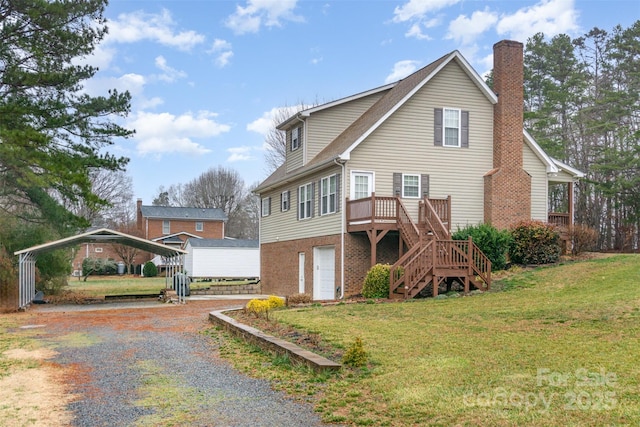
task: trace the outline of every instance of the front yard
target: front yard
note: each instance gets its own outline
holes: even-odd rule
[[[621,255],[520,272],[498,281],[494,287],[503,290],[470,297],[417,300],[402,303],[350,304],[322,307],[316,306],[278,311],[271,314],[278,322],[316,333],[333,346],[344,349],[357,337],[361,338],[369,355],[369,365],[363,369],[345,369],[337,375],[316,375],[293,367],[281,358],[273,358],[233,340],[228,340],[224,351],[237,367],[254,375],[271,379],[275,387],[285,389],[299,398],[313,401],[324,420],[357,425],[552,425],[640,425],[640,368],[636,362],[640,351],[640,255]]]

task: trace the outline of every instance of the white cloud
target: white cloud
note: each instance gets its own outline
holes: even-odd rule
[[[227,66],[234,54],[232,50],[232,45],[225,40],[219,39],[215,39],[211,48],[206,52],[208,53],[217,55],[215,61],[216,65],[220,68]]]
[[[542,32],[548,37],[563,33],[572,33],[578,31],[579,27],[577,23],[578,13],[574,6],[574,0],[543,0],[533,6],[522,8],[513,14],[502,16],[497,25],[497,33],[501,35],[508,34],[510,38],[523,42],[538,32]]]
[[[461,0],[411,0],[403,5],[395,8],[394,13],[393,22],[398,23],[410,22],[411,24],[404,37],[415,38],[421,40],[433,40],[430,36],[424,32],[425,29],[432,28],[440,25],[441,21],[440,17],[430,17],[429,15],[449,6],[454,5]]]
[[[245,146],[237,147],[228,148],[227,151],[230,155],[227,159],[228,162],[232,162],[252,160],[254,158],[250,153],[257,148]]]
[[[118,77],[113,77],[105,78],[95,77],[85,82],[84,92],[94,96],[106,95],[107,91],[111,89],[115,89],[119,92],[129,91],[132,96],[138,96],[142,94],[144,86],[147,82],[144,76],[133,73],[129,73]]]
[[[234,14],[230,15],[227,19],[226,26],[237,34],[254,33],[258,32],[263,25],[267,27],[282,26],[281,20],[285,20],[295,22],[303,22],[304,18],[293,13],[296,6],[297,0],[248,0],[246,7],[238,5]]]
[[[473,44],[478,36],[494,26],[498,20],[498,15],[487,8],[483,11],[474,11],[470,18],[464,15],[460,15],[454,20],[450,22],[448,32],[445,37],[447,39],[452,39],[459,43],[466,45]]]
[[[117,50],[102,43],[97,45],[91,54],[87,56],[80,58],[74,58],[72,61],[73,64],[80,65],[90,65],[98,68],[102,70],[108,69],[111,63],[117,52]]]
[[[104,41],[110,43],[131,43],[143,40],[148,40],[179,49],[187,51],[196,45],[204,42],[205,37],[192,30],[186,31],[175,31],[176,24],[173,20],[171,14],[168,10],[164,9],[158,14],[150,14],[139,11],[127,14],[120,14],[116,20],[110,21],[107,24],[109,32]]]
[[[157,77],[163,81],[170,83],[180,78],[183,78],[187,76],[186,72],[179,70],[173,68],[168,65],[166,59],[162,56],[157,56],[155,59],[155,64],[157,68],[164,72]]]
[[[399,80],[407,76],[417,70],[420,64],[420,61],[410,60],[403,60],[395,63],[392,71],[385,80],[385,83],[391,83]]]
[[[285,120],[293,115],[297,112],[308,107],[300,105],[297,106],[274,107],[270,111],[264,112],[262,116],[247,125],[246,130],[254,132],[266,136],[274,127],[274,119]]]
[[[138,104],[138,108],[142,109],[140,110],[154,108],[160,105],[164,104],[164,100],[162,98],[158,97],[154,97],[149,99],[143,98],[139,99]]]
[[[215,137],[230,130],[230,126],[216,122],[217,113],[201,111],[195,115],[189,112],[178,116],[168,113],[151,113],[140,111],[129,120],[127,127],[135,129],[136,133],[133,138],[135,142],[138,153],[142,155],[150,154],[179,153],[198,155],[205,154],[212,151],[192,139]]]

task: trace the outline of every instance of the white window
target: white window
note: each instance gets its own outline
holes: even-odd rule
[[[301,219],[311,218],[312,215],[313,187],[312,183],[310,183],[299,187],[298,204],[299,207],[298,218]]]
[[[321,209],[320,214],[323,215],[337,212],[336,211],[337,203],[337,175],[332,175],[332,176],[321,179]]]
[[[265,197],[267,198],[262,198],[261,203],[261,208],[262,216],[265,217],[269,215],[270,215],[270,209],[271,211],[270,202],[270,197]]]
[[[289,191],[285,191],[281,193],[281,211],[288,211],[290,207],[289,196]]]
[[[356,199],[371,197],[372,192],[374,191],[373,184],[373,173],[369,172],[352,172],[351,189],[351,199],[355,200]]]
[[[198,232],[202,232],[203,230],[203,222],[196,222],[195,225],[195,230]]]
[[[460,127],[461,120],[460,116],[462,111],[458,109],[451,109],[445,108],[443,111],[444,117],[443,136],[444,146],[453,147],[460,147],[460,135],[461,125]]]
[[[300,144],[300,127],[296,127],[291,130],[291,151],[293,151],[299,148]]]
[[[402,197],[407,198],[420,198],[420,175],[407,174],[403,174],[402,189]]]
[[[169,220],[165,220],[163,221],[162,232],[164,234],[170,234],[170,222]]]
[[[99,247],[96,247],[95,250],[96,253],[101,253],[103,252],[103,248]]]

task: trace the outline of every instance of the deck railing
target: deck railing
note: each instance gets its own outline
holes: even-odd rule
[[[347,223],[362,222],[391,221],[397,219],[396,197],[378,197],[372,194],[371,197],[353,200],[347,200]]]
[[[401,200],[397,197],[397,225],[402,237],[405,241],[408,247],[410,248],[418,244],[420,239],[419,231],[415,224],[411,219],[404,205]]]
[[[434,244],[434,240],[428,240],[423,244],[414,246],[397,261],[390,269],[390,287],[389,298],[392,298],[394,293],[398,288],[403,287],[404,298],[407,299],[411,290],[429,274],[433,272],[433,264],[432,249]]]
[[[548,214],[548,221],[549,223],[557,226],[562,227],[568,228],[570,225],[570,214],[568,213],[557,213],[553,212]]]
[[[425,197],[419,204],[419,213],[418,224],[424,224],[440,239],[448,239],[450,235],[448,226],[450,222],[450,197],[446,199],[430,199]],[[447,225],[444,224],[446,220]]]

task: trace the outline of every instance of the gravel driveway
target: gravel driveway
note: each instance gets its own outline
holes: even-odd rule
[[[56,351],[57,355],[49,361],[60,365],[69,373],[65,378],[76,399],[67,407],[74,414],[73,426],[157,426],[161,425],[188,426],[318,426],[322,424],[310,405],[294,402],[281,393],[272,391],[267,382],[249,378],[232,369],[227,363],[219,358],[216,340],[201,333],[208,324],[207,316],[209,311],[242,305],[244,301],[225,300],[221,301],[193,301],[185,305],[145,304],[132,308],[126,304],[96,306],[34,307],[40,330],[37,338]]]

